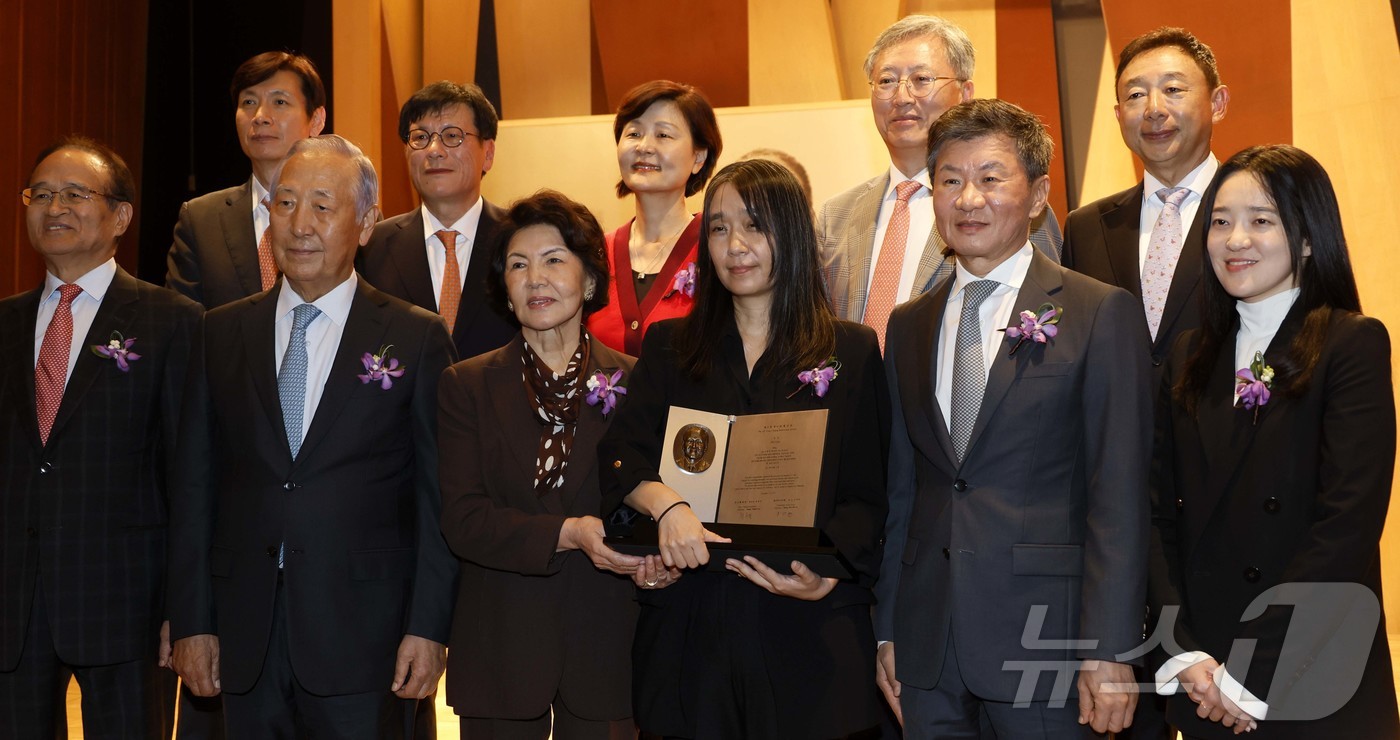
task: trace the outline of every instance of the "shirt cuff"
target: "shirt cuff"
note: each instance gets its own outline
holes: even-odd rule
[[[1199,651],[1192,651],[1172,657],[1155,673],[1156,693],[1165,696],[1170,696],[1178,691],[1180,683],[1177,677],[1182,671],[1202,661],[1212,659],[1209,654]]]
[[[1265,720],[1268,710],[1268,705],[1256,697],[1241,684],[1231,677],[1223,663],[1214,670],[1213,678],[1221,693],[1235,703],[1242,710],[1257,720]]]

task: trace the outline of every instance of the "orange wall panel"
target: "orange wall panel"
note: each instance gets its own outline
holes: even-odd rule
[[[1059,76],[1055,47],[1054,20],[1049,0],[996,0],[997,97],[1014,103],[1039,116],[1048,128],[1055,143],[1056,155],[1051,162],[1051,185],[1050,204],[1062,223],[1067,213],[1067,185],[1064,162],[1064,142],[1059,95]]]
[[[662,4],[632,0],[592,0],[592,16],[608,110],[615,110],[625,93],[634,86],[655,79],[670,79],[698,87],[715,107],[749,105],[748,24],[747,0],[677,0]]]

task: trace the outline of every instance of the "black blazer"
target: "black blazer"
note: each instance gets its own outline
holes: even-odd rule
[[[1129,291],[1141,301],[1142,294],[1139,262],[1140,224],[1144,185],[1141,181],[1133,187],[1083,206],[1072,212],[1066,220],[1062,265],[1100,281]],[[1185,232],[1182,249],[1168,294],[1156,340],[1151,343],[1152,372],[1151,387],[1155,391],[1160,380],[1163,366],[1177,336],[1200,325],[1200,278],[1203,265],[1203,230],[1208,216],[1201,207]]]
[[[357,253],[356,268],[365,279],[388,294],[436,314],[437,308],[423,237],[423,220],[421,208],[384,220],[377,224],[369,240]],[[502,307],[491,306],[486,287],[490,274],[490,262],[499,225],[506,213],[488,201],[484,203],[463,283],[457,318],[452,334],[459,358],[466,359],[503,346],[518,332],[513,318],[502,313]]]
[[[21,655],[33,598],[44,598],[57,654],[68,664],[100,665],[153,657],[163,615],[170,470],[176,457],[178,408],[193,336],[201,313],[199,306],[173,292],[139,281],[119,267],[91,325],[68,382],[46,446],[39,439],[35,408],[35,328],[41,288],[0,301],[0,457],[0,657],[0,671],[14,670]],[[114,330],[136,341],[131,349],[142,356],[123,373],[114,362],[91,353],[89,346],[108,343]],[[37,574],[43,590],[34,589]]]
[[[277,389],[273,323],[278,293],[285,285],[215,310],[206,315],[202,340],[195,350],[181,423],[182,451],[173,508],[170,579],[172,639],[215,633],[220,639],[222,688],[236,693],[250,690],[262,669],[271,627],[279,542],[286,545],[285,591],[291,660],[299,682],[312,693],[330,695],[384,690],[392,679],[397,648],[406,633],[446,644],[457,565],[440,534],[436,439],[437,378],[452,359],[451,343],[440,319],[359,282],[324,391],[296,460],[289,453]],[[389,389],[359,381],[363,355],[388,345],[407,370]]]
[[[262,291],[252,210],[252,179],[240,185],[200,196],[183,204],[174,230],[173,241],[167,259],[166,286],[211,309]]]
[[[1174,634],[1179,649],[1207,651],[1253,694],[1269,704],[1269,715],[1252,734],[1261,738],[1400,737],[1392,672],[1383,611],[1371,639],[1369,657],[1342,652],[1347,627],[1284,639],[1296,610],[1273,606],[1256,619],[1242,620],[1247,606],[1267,590],[1284,583],[1354,583],[1371,589],[1381,610],[1380,540],[1390,496],[1397,440],[1388,333],[1379,320],[1334,310],[1308,391],[1296,399],[1276,392],[1257,413],[1233,407],[1235,331],[1227,335],[1194,419],[1164,391],[1156,418],[1159,464],[1153,467],[1154,539],[1150,591],[1153,608],[1181,607]],[[1359,690],[1339,712],[1313,722],[1287,722],[1273,719],[1342,679],[1366,657]],[[1196,718],[1195,705],[1183,693],[1169,698],[1168,717],[1187,736],[1233,738],[1231,730]],[[1296,303],[1264,354],[1267,362],[1276,368],[1302,324],[1303,314]],[[1165,380],[1175,383],[1199,342],[1199,332],[1189,332],[1174,347]],[[1253,640],[1253,659],[1247,663],[1228,660],[1237,642]]]
[[[856,581],[841,583],[822,601],[808,602],[771,594],[726,572],[689,572],[666,589],[637,591],[642,607],[634,650],[635,716],[644,731],[695,738],[696,723],[715,720],[696,704],[692,678],[707,658],[698,648],[706,643],[700,624],[755,631],[762,643],[769,679],[759,700],[775,710],[779,738],[835,737],[865,729],[878,722],[879,697],[874,688],[874,640],[869,624],[870,586],[878,576],[882,528],[886,513],[885,474],[889,410],[879,349],[873,331],[855,323],[837,322],[835,353],[843,367],[824,398],[817,398],[792,375],[768,378],[761,373],[770,359],[761,357],[750,380],[736,328],[723,337],[720,366],[698,383],[681,370],[672,339],[681,319],[656,322],[644,337],[642,353],[629,386],[628,402],[598,447],[605,519],[641,481],[658,480],[668,410],[671,404],[725,415],[829,409],[815,520],[855,568]],[[753,623],[735,624],[731,615],[742,612],[755,616]],[[714,613],[725,604],[727,617]]]
[[[1019,698],[1023,671],[1007,666],[1008,660],[1027,665],[1073,665],[1080,659],[1118,660],[1141,642],[1149,522],[1147,484],[1150,432],[1146,337],[1143,315],[1129,294],[1065,269],[1036,252],[1014,306],[1014,314],[1048,302],[1064,308],[1057,336],[1046,345],[1025,345],[1012,357],[1008,340],[998,348],[964,460],[958,464],[934,387],[939,332],[953,281],[894,309],[885,352],[894,416],[890,463],[890,509],[881,579],[877,586],[876,635],[894,642],[899,680],[929,690],[939,681],[947,645],[954,640],[964,683],[978,696],[1003,702]],[[1047,672],[1036,682],[1031,700],[1048,701],[1055,678]],[[1022,637],[1036,612],[1044,617],[1036,636],[1049,645],[1030,644]]]
[[[521,375],[522,339],[519,335],[505,347],[449,367],[439,385],[440,477],[443,494],[443,531],[452,550],[462,559],[449,655],[447,699],[459,715],[527,720],[544,714],[558,695],[573,714],[591,719],[616,720],[631,716],[631,645],[637,612],[630,579],[596,569],[583,551],[554,552],[565,518],[599,515],[596,444],[619,411],[604,416],[600,408],[582,404],[563,487],[540,496],[534,490],[535,463],[541,426],[530,405]],[[588,376],[599,370],[632,372],[633,359],[592,341]]]

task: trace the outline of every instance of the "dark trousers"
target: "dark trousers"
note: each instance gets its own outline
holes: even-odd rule
[[[0,672],[0,736],[9,740],[50,740],[67,737],[67,690],[71,679],[76,679],[80,687],[83,735],[90,740],[113,738],[169,738],[174,704],[175,674],[157,667],[155,637],[159,626],[152,625],[152,648],[147,658],[108,665],[74,665],[64,662],[56,652],[41,587],[37,581],[21,658],[15,670]]]
[[[385,677],[385,689],[356,694],[325,696],[310,693],[297,681],[292,668],[288,643],[284,586],[279,582],[276,593],[270,639],[261,675],[251,690],[243,694],[222,693],[227,737],[233,740],[270,740],[308,737],[351,740],[402,740],[412,728],[415,701],[399,699],[386,688],[392,676]]]
[[[1071,697],[1062,707],[1051,707],[1049,702],[1031,702],[1029,706],[1017,707],[1010,702],[984,700],[969,691],[962,678],[953,640],[950,636],[939,681],[933,689],[922,689],[903,683],[900,697],[904,720],[904,737],[908,740],[941,740],[995,738],[999,740],[1044,739],[1064,740],[1097,737],[1089,727],[1078,724],[1078,702]]]
[[[551,710],[534,719],[514,720],[489,718],[459,717],[462,740],[557,740],[629,740],[637,736],[637,730],[631,718],[616,720],[593,720],[580,717],[570,711],[560,696],[556,695]]]

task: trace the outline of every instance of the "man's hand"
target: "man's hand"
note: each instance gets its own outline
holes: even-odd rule
[[[165,620],[161,626],[159,634],[158,661],[158,666],[164,668],[173,668],[172,659],[172,654],[173,650],[169,638],[170,628],[170,624],[169,620]]]
[[[1128,664],[1094,660],[1086,660],[1082,663],[1077,682],[1078,686],[1080,711],[1078,720],[1080,724],[1089,724],[1096,733],[1119,732],[1131,725],[1137,697],[1132,667]]]
[[[208,697],[217,695],[221,689],[219,661],[220,649],[218,636],[210,634],[199,634],[175,641],[173,645],[171,665],[195,696]]]
[[[446,646],[428,639],[412,635],[405,635],[398,650],[394,677],[391,691],[401,698],[410,699],[422,699],[432,694],[436,689],[445,667]]]
[[[903,727],[902,709],[900,699],[902,685],[895,677],[895,655],[893,642],[887,642],[879,646],[877,653],[877,684],[894,713],[901,727]]]

